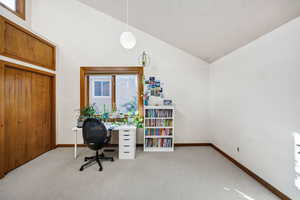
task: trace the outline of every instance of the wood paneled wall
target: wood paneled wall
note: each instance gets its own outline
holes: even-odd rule
[[[55,46],[27,30],[16,24],[1,16],[0,17],[0,55],[9,57],[40,66],[44,67],[48,69],[55,70],[56,68],[56,50]]]

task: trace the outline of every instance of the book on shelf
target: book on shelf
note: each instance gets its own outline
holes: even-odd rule
[[[146,138],[146,140],[145,147],[148,148],[171,148],[172,146],[172,138]]]
[[[171,119],[145,119],[145,126],[148,127],[171,127],[173,123],[173,120]]]
[[[174,147],[174,107],[168,106],[149,106],[145,107],[144,132],[144,149],[147,151],[173,151]]]
[[[145,135],[148,136],[172,136],[173,129],[165,128],[154,128],[156,129],[149,128],[145,128]]]
[[[173,116],[173,110],[171,109],[146,109],[145,117],[148,118],[172,118]]]

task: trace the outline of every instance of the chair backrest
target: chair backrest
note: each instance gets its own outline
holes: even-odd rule
[[[85,120],[83,124],[82,134],[83,134],[84,143],[88,145],[88,147],[92,148],[93,149],[102,147],[104,143],[107,138],[107,130],[105,126],[102,122],[97,119],[93,118],[89,118]]]

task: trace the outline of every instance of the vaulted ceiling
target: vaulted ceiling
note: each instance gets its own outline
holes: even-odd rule
[[[129,24],[157,38],[200,58],[208,62],[212,62],[237,49],[293,19],[300,16],[300,0],[129,0]],[[124,22],[126,22],[126,0],[78,0],[104,13]]]

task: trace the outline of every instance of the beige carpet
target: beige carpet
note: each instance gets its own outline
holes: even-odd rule
[[[210,147],[181,147],[176,149],[174,153],[148,153],[142,152],[142,149],[138,149],[136,160],[118,160],[115,153],[116,158],[115,162],[103,162],[104,172],[98,172],[98,166],[94,165],[80,172],[78,170],[83,162],[83,157],[91,155],[93,153],[85,148],[79,148],[80,155],[77,161],[73,159],[73,148],[59,148],[45,154],[17,169],[11,172],[4,178],[0,180],[0,200],[164,200],[168,199],[173,200],[273,200],[277,198],[254,180],[232,164]]]

